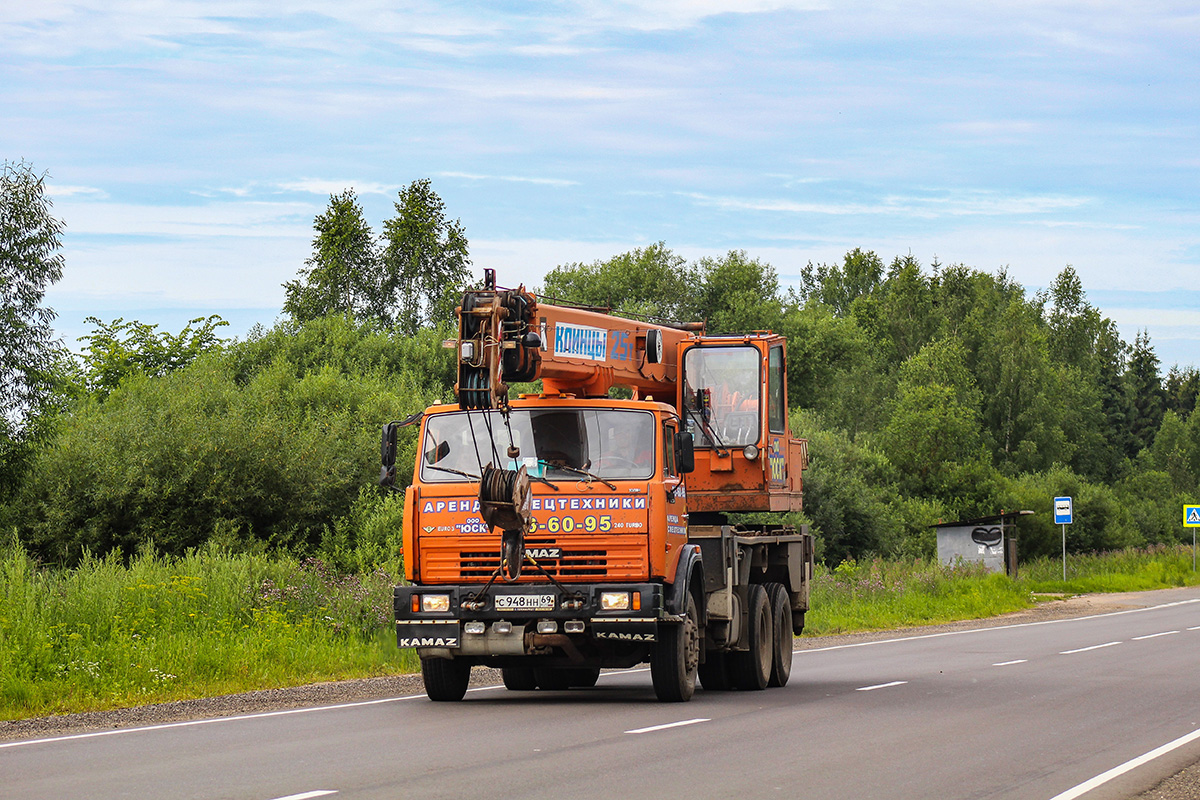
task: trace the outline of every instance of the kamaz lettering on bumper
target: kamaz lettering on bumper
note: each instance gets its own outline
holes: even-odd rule
[[[608,640],[633,641],[653,642],[657,640],[655,633],[651,632],[645,633],[617,631],[595,631],[595,639]]]
[[[457,648],[460,646],[459,637],[423,636],[425,637],[398,637],[398,646],[402,648],[407,647],[428,647]]]

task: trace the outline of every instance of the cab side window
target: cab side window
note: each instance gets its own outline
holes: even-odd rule
[[[663,464],[666,474],[671,475],[677,475],[675,456],[675,429],[674,425],[663,425]]]

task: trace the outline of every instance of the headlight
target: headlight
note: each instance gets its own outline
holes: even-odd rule
[[[450,608],[450,596],[447,594],[428,594],[421,596],[421,610],[425,612],[449,612]]]
[[[600,596],[600,606],[602,611],[616,611],[629,610],[630,606],[630,594],[627,592],[602,592]]]
[[[475,620],[477,621],[469,621],[464,624],[464,631],[466,634],[479,635],[486,633],[486,626],[484,622]]]
[[[746,446],[743,451],[745,458],[750,461],[754,461],[758,457],[759,451],[756,445],[751,444]]]

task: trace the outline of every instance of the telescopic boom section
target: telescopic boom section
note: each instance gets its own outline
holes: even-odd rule
[[[677,394],[679,344],[704,328],[701,322],[674,327],[627,319],[597,311],[538,303],[536,296],[522,288],[514,290],[485,289],[466,293],[459,309],[458,378],[456,389],[461,409],[499,408],[507,405],[510,382],[542,380],[544,394],[571,394],[581,397],[605,397],[613,386],[628,386],[640,397],[650,396],[673,405]]]

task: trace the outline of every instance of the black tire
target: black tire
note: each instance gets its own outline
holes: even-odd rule
[[[749,649],[732,653],[730,666],[734,683],[740,690],[764,690],[770,680],[774,649],[773,624],[767,593],[761,585],[751,584],[748,590],[748,628],[747,633]]]
[[[509,691],[533,691],[538,687],[534,667],[502,667],[501,671],[504,685]]]
[[[690,700],[695,691],[701,645],[700,638],[699,616],[694,598],[689,590],[685,595],[684,621],[677,625],[660,627],[660,638],[651,652],[651,674],[656,696],[661,702],[684,702]]]
[[[709,651],[706,655],[706,660],[698,666],[698,677],[703,688],[707,691],[729,691],[733,686],[730,671],[728,653]]]
[[[599,668],[573,668],[567,671],[570,673],[570,684],[572,687],[585,688],[590,688],[595,686],[598,681],[600,670]]]
[[[560,691],[569,689],[572,685],[572,670],[563,668],[538,668],[534,670],[538,688],[549,691]]]
[[[766,587],[773,620],[773,655],[771,672],[768,685],[772,687],[781,687],[786,685],[789,679],[792,665],[794,644],[792,636],[790,598],[786,589],[781,583],[768,583]]]
[[[470,680],[470,665],[466,662],[459,660],[435,658],[421,658],[422,676],[427,696],[433,701],[461,701],[465,695]]]

